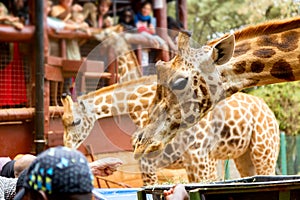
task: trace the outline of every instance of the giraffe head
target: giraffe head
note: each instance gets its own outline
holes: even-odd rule
[[[96,119],[92,113],[92,109],[93,107],[85,105],[86,103],[81,99],[78,100],[78,102],[73,102],[72,98],[68,95],[63,95],[62,99],[61,99],[64,109],[64,113],[62,117],[62,119],[64,127],[64,137],[63,135],[64,146],[66,146],[70,148],[78,148],[88,136],[93,127],[94,123]]]
[[[158,77],[158,85],[155,99],[149,115],[150,119],[148,125],[143,128],[137,130],[134,151],[134,157],[137,159],[144,155],[150,157],[155,157],[160,154],[165,146],[181,131],[195,124],[219,101],[225,97],[224,91],[222,85],[221,77],[217,69],[216,65],[221,65],[229,61],[233,54],[234,48],[234,35],[229,35],[211,47],[207,46],[198,49],[190,47],[190,36],[186,33],[180,33],[178,37],[178,54],[171,60],[167,62],[160,61],[156,64]]]

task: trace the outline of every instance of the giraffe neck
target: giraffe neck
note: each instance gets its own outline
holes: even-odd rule
[[[134,52],[128,48],[125,49],[127,50],[121,50],[122,52],[119,51],[119,54],[117,60],[118,64],[119,78],[120,76],[119,81],[121,83],[125,83],[123,82],[134,80],[139,78],[142,77],[142,73],[140,69],[139,64],[137,60],[137,58]]]
[[[251,26],[241,31],[235,32],[236,42],[234,54],[231,60],[225,65],[218,67],[222,78],[224,88],[228,95],[230,95],[242,89],[250,87],[276,83],[300,80],[300,70],[299,66],[300,62],[299,57],[300,59],[300,27],[299,29],[300,18],[296,18],[292,20],[276,22],[270,22],[257,26]]]
[[[118,115],[129,114],[131,118],[136,125],[141,127],[148,122],[148,109],[155,96],[156,88],[156,82],[157,78],[154,74],[153,76],[149,76],[125,83],[112,85],[84,95],[77,98],[78,102],[73,103],[73,102],[70,96],[61,99],[64,107],[63,121],[64,129],[64,145],[73,148],[78,148],[83,141],[87,138],[94,126],[95,121],[98,119]]]
[[[95,119],[98,119],[117,115],[121,115],[126,114],[147,108],[150,104],[150,102],[154,96],[156,89],[156,76],[155,75],[151,76],[143,77],[142,78],[121,84],[116,84],[106,87],[100,89],[94,92],[89,93],[85,95],[78,97],[78,104],[82,103],[87,106],[93,108],[92,112],[95,116]],[[149,98],[146,100],[145,98]]]

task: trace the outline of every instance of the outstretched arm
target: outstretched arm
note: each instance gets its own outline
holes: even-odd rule
[[[118,159],[119,158],[107,157],[109,158],[105,158],[97,160],[93,162],[89,163],[90,168],[92,172],[95,176],[108,176],[113,174],[113,172],[115,172],[119,166],[123,164],[122,160]]]

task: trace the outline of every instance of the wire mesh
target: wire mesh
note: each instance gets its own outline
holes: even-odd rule
[[[30,91],[29,80],[31,80],[31,69],[29,65],[29,61],[27,56],[22,53],[27,51],[25,50],[26,46],[25,44],[17,43],[6,43],[2,42],[0,45],[0,108],[9,108],[24,107],[29,106],[29,102],[31,90]]]

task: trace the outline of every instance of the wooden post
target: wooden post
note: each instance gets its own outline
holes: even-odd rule
[[[187,1],[185,0],[177,0],[177,9],[176,9],[178,13],[177,14],[178,18],[176,19],[179,21],[183,24],[184,29],[188,29],[187,24]]]
[[[154,9],[154,16],[156,19],[157,25],[156,25],[158,29],[157,28],[157,33],[160,37],[166,41],[167,41],[168,34],[167,29],[167,7],[166,2],[165,0],[161,0],[160,4],[159,5],[155,5],[155,3],[153,7]],[[169,59],[169,52],[166,51],[162,51],[161,54],[161,60],[168,61]]]

